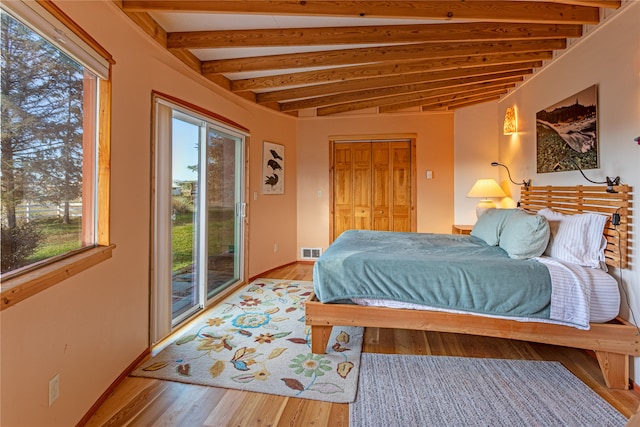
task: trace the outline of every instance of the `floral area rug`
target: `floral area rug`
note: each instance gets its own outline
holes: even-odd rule
[[[356,394],[363,334],[363,328],[351,327],[333,327],[326,354],[316,355],[311,353],[310,328],[305,325],[304,303],[313,290],[312,282],[258,279],[221,302],[201,316],[200,321],[157,355],[137,368],[131,375],[219,387],[342,403],[353,402]]]

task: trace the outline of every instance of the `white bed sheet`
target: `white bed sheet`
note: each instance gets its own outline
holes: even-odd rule
[[[551,307],[550,319],[497,316],[489,316],[520,321],[550,323],[572,326],[581,329],[589,329],[589,322],[596,323],[603,323],[613,319],[619,314],[620,302],[620,294],[616,279],[603,270],[584,267],[562,261],[554,258],[544,256],[535,258],[546,265],[549,270],[552,284]],[[361,305],[420,310],[427,310],[466,314],[475,314],[463,311],[443,309],[411,303],[405,303],[393,300],[356,298],[352,302]],[[475,315],[486,316],[482,314]]]

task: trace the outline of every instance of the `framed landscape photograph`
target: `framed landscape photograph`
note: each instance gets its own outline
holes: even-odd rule
[[[569,158],[573,160],[583,169],[597,169],[599,165],[598,153],[597,104],[597,86],[594,85],[582,91],[538,112],[536,116],[536,161],[538,173],[558,172],[577,169],[576,165],[571,162],[562,160]]]
[[[266,195],[273,194],[284,194],[285,151],[283,145],[273,143],[264,141],[263,150],[263,178],[262,193]]]

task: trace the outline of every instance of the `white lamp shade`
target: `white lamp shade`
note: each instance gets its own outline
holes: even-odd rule
[[[467,195],[467,197],[477,197],[485,199],[496,197],[502,198],[507,196],[504,192],[494,179],[478,179]]]
[[[494,179],[478,179],[467,195],[467,197],[472,197],[483,198],[476,207],[476,214],[478,218],[487,210],[496,207],[495,203],[489,198],[496,197],[502,198],[507,196]]]

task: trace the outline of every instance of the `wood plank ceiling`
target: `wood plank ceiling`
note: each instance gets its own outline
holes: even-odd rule
[[[364,1],[310,0],[114,0],[127,15],[164,47],[203,76],[239,96],[281,112],[297,115],[300,110],[314,109],[316,115],[323,116],[366,109],[386,113],[402,110],[448,110],[498,99],[554,56],[554,52],[566,48],[568,39],[582,37],[584,25],[597,25],[604,9],[618,9],[622,2],[606,0],[520,0],[506,1],[462,0]]]

